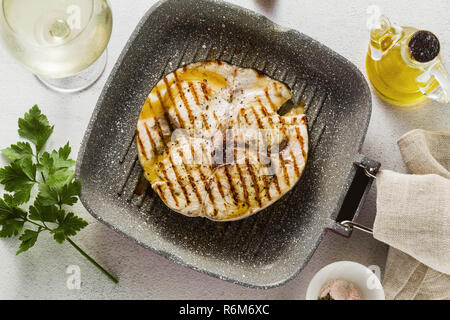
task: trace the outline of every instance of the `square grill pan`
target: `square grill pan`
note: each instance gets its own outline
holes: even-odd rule
[[[296,31],[280,27],[261,15],[231,4],[209,0],[169,0],[159,2],[149,10],[139,23],[120,56],[102,92],[92,116],[79,153],[77,164],[77,177],[83,180],[81,199],[84,205],[93,216],[137,243],[179,263],[222,279],[252,287],[268,288],[282,284],[297,274],[310,258],[328,228],[348,236],[350,232],[339,224],[341,208],[346,203],[344,217],[356,215],[361,202],[370,186],[369,180],[357,185],[356,195],[351,190],[359,171],[355,163],[376,169],[378,164],[367,159],[358,153],[365,136],[371,112],[371,95],[363,76],[353,64],[318,42]],[[151,189],[139,196],[133,192],[142,170],[138,160],[135,139],[136,124],[143,104],[152,87],[165,75],[186,64],[193,62],[218,59],[240,66],[253,68],[287,84],[292,91],[294,104],[304,102],[309,127],[310,147],[307,166],[298,184],[275,204],[244,220],[220,223],[201,218],[189,218],[168,209]]]

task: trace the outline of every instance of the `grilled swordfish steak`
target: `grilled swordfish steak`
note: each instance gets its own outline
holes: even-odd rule
[[[293,187],[299,179],[305,166],[308,150],[308,142],[306,117],[303,113],[281,116],[276,112],[292,95],[287,86],[252,69],[237,67],[221,61],[197,62],[183,67],[167,75],[152,89],[143,106],[137,125],[137,145],[139,157],[146,177],[155,191],[166,205],[173,210],[188,216],[202,216],[216,221],[235,220],[246,217],[272,204]]]

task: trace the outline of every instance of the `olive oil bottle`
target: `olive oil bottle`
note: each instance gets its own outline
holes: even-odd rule
[[[374,88],[383,99],[393,104],[403,106],[409,106],[417,104],[429,98],[437,100],[443,103],[448,103],[449,83],[446,72],[442,64],[440,56],[440,44],[438,39],[433,33],[411,27],[401,27],[392,23],[384,16],[380,15],[370,30],[370,42],[366,59],[366,68],[367,74]]]

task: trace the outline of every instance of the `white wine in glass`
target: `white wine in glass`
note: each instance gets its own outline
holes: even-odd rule
[[[44,84],[58,91],[72,92],[82,90],[88,87],[98,79],[105,68],[107,57],[106,47],[110,39],[112,28],[112,13],[107,0],[0,0],[1,5],[0,20],[0,31],[7,48],[18,60],[35,74]]]

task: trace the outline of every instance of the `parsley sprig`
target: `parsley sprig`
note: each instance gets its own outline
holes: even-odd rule
[[[45,231],[51,233],[56,241],[61,244],[66,240],[78,251],[114,282],[119,282],[115,278],[80,248],[70,237],[75,235],[89,223],[66,209],[75,204],[81,191],[81,180],[75,180],[74,166],[76,162],[68,157],[72,151],[68,143],[59,149],[48,152],[43,152],[43,148],[53,131],[54,127],[50,125],[46,116],[42,113],[36,104],[23,117],[18,120],[18,132],[20,136],[30,142],[18,142],[0,151],[10,164],[0,169],[0,183],[4,185],[5,192],[0,200],[0,237],[8,237],[19,236],[20,244],[17,254],[24,252],[34,246],[40,233]],[[30,200],[32,189],[36,187],[38,192],[33,203],[26,209],[24,207]]]

